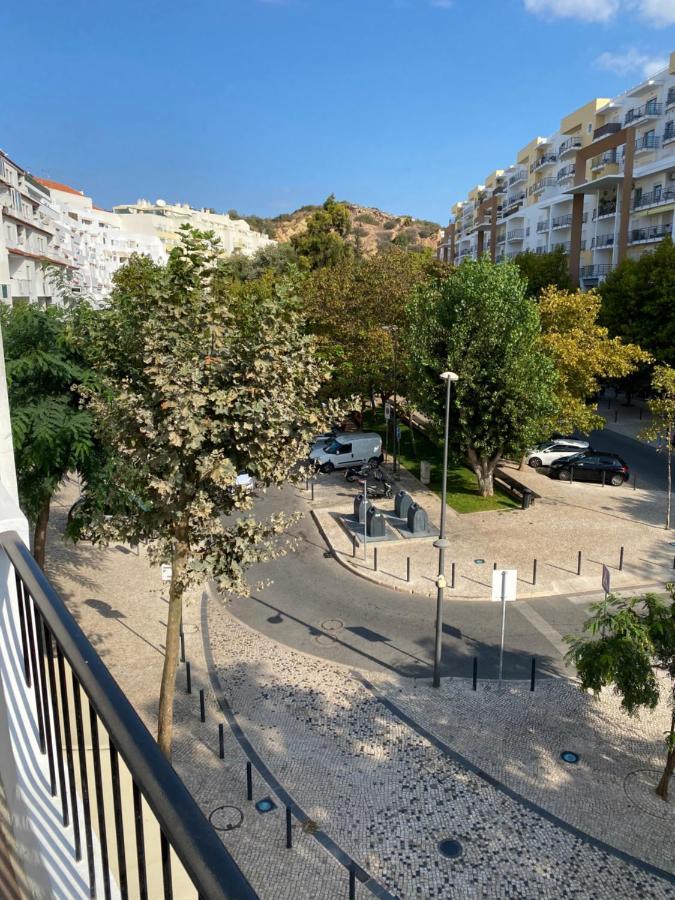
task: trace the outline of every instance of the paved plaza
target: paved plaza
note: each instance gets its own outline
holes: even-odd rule
[[[500,692],[494,683],[481,684],[475,693],[464,679],[446,679],[437,693],[426,682],[338,665],[281,645],[233,618],[222,599],[205,592],[185,612],[186,652],[192,668],[193,695],[185,694],[185,668],[179,669],[174,764],[228,846],[262,898],[347,897],[347,870],[337,857],[344,853],[362,868],[357,896],[454,897],[675,897],[675,883],[592,843],[598,839],[659,869],[675,873],[672,839],[673,804],[655,804],[647,783],[662,763],[666,708],[634,722],[623,714],[610,694],[598,701],[582,696],[573,684],[562,680],[539,682],[534,694],[517,682]],[[49,575],[151,730],[156,727],[156,705],[166,612],[166,588],[144,554],[122,547],[64,546],[59,539],[69,498],[55,509],[49,552]],[[270,795],[279,809],[261,816],[245,798],[246,745],[254,760],[254,800]],[[302,813],[293,826],[294,849],[286,850],[283,808],[287,796]],[[459,840],[462,856],[448,860],[437,851],[443,839]],[[218,722],[225,723],[225,760],[218,759]],[[563,749],[579,753],[579,762],[571,767],[559,758]],[[199,722],[198,689],[206,693],[206,723]]]

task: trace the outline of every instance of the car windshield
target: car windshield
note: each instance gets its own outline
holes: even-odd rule
[[[587,454],[584,452],[578,452],[573,455],[565,457],[564,462],[566,465],[571,463],[576,460],[586,458]]]

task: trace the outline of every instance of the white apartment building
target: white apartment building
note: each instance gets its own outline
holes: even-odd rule
[[[51,203],[49,191],[21,167],[0,151],[0,302],[11,303],[19,300],[48,303],[52,301],[55,288],[50,275],[50,267],[68,270],[72,267],[59,253],[55,240],[57,215]]]
[[[71,187],[48,179],[36,178],[38,182],[48,189],[56,215],[55,222],[54,248],[58,254],[71,268],[69,291],[89,298],[95,305],[101,305],[113,287],[113,275],[134,253],[148,256],[158,263],[166,262],[167,254],[161,241],[156,235],[136,232],[131,221],[127,218],[95,206],[91,199],[82,192]]]
[[[139,200],[134,204],[125,204],[116,206],[112,209],[121,217],[127,217],[133,221],[134,231],[158,236],[168,252],[179,244],[180,238],[179,230],[182,225],[187,225],[202,231],[212,231],[220,240],[224,255],[228,256],[237,253],[252,255],[262,248],[277,243],[266,235],[252,230],[245,220],[232,219],[227,215],[220,214],[211,209],[195,209],[186,204],[171,204],[159,199],[152,203],[146,200]]]
[[[672,234],[675,209],[675,53],[671,54],[669,67],[613,99],[599,97],[562,119],[559,130],[548,137],[536,137],[523,147],[512,164],[496,171],[452,207],[453,218],[438,248],[438,257],[457,264],[488,252],[494,261],[512,258],[524,251],[541,253],[560,248],[568,255],[572,280],[586,288],[596,285],[624,258],[636,257],[654,248],[664,236]]]

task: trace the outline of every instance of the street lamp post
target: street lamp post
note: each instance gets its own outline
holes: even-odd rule
[[[396,327],[392,327],[393,353],[394,387],[393,425],[393,474],[395,475],[397,471],[398,452],[397,425],[397,352]]]
[[[447,499],[447,478],[450,406],[452,383],[457,381],[459,377],[455,372],[444,372],[440,377],[446,381],[446,400],[443,462],[441,508],[440,533],[439,539],[433,545],[439,549],[439,564],[437,582],[437,596],[436,619],[434,665],[432,685],[437,689],[440,685],[440,674],[442,650],[443,603],[445,583],[445,551],[450,544],[445,538],[446,505]]]

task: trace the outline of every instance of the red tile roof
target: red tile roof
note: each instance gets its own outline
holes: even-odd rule
[[[52,180],[40,178],[34,179],[46,187],[50,189],[67,193],[83,196],[83,192],[75,189],[69,186]]]

